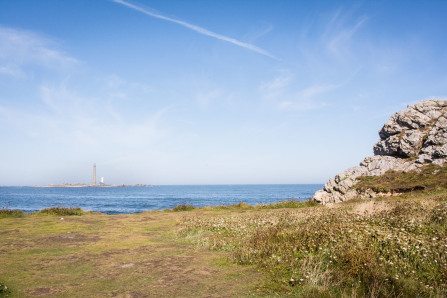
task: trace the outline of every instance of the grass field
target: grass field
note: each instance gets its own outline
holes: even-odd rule
[[[411,192],[403,196],[363,201],[351,201],[331,206],[320,206],[310,202],[300,203],[295,201],[253,207],[242,203],[236,205],[201,208],[185,205],[170,211],[155,211],[129,215],[109,215],[54,208],[28,216],[17,211],[0,210],[0,296],[20,297],[29,296],[81,297],[112,296],[129,297],[152,296],[179,297],[301,296],[312,297],[397,297],[446,297],[447,290],[447,189]]]
[[[109,296],[159,296],[180,297],[203,296],[221,296],[223,292],[230,296],[245,295],[262,280],[262,275],[253,268],[239,266],[227,262],[227,253],[213,252],[203,248],[199,249],[176,235],[175,231],[183,217],[183,213],[158,211],[129,215],[86,214],[81,216],[37,215],[18,217],[0,218],[0,285],[0,295],[15,297],[34,296],[86,297]]]

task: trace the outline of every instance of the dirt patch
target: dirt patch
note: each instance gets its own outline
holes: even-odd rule
[[[365,215],[370,214],[368,215],[376,214],[381,212],[390,210],[392,208],[386,202],[382,201],[371,200],[362,203],[356,204],[352,211],[353,213],[361,215]]]
[[[15,230],[10,230],[1,232],[0,235],[4,235],[16,233],[18,233],[21,231],[18,229],[13,229]]]
[[[142,218],[138,221],[140,222],[144,222],[157,220],[157,218],[153,217],[146,216]]]
[[[83,244],[87,242],[96,242],[101,238],[97,236],[88,236],[80,234],[67,233],[67,234],[62,235],[58,236],[54,236],[42,238],[34,239],[34,243],[39,245],[43,244],[44,245],[48,244],[55,245],[60,244],[67,245],[75,245],[77,246]]]
[[[53,294],[52,289],[47,287],[40,287],[42,288],[37,288],[31,291],[30,294],[33,296],[45,296]]]
[[[112,257],[117,255],[121,255],[121,254],[130,252],[130,249],[118,249],[114,250],[109,250],[101,253],[95,256],[95,258],[99,259],[105,257],[105,258]]]
[[[128,215],[109,215],[109,216],[108,220],[110,221],[114,221],[126,219],[128,218]]]

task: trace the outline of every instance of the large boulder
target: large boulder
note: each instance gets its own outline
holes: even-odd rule
[[[323,204],[336,203],[359,197],[375,197],[375,193],[369,190],[360,194],[354,187],[359,176],[379,176],[390,170],[405,172],[417,169],[426,164],[431,163],[442,165],[447,162],[447,100],[425,100],[395,114],[385,124],[379,132],[380,141],[373,146],[374,156],[365,158],[359,165],[351,168],[329,180],[322,189],[316,192],[312,199]]]

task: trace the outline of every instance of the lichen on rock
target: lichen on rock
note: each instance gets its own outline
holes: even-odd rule
[[[359,192],[355,188],[359,176],[380,176],[390,170],[405,172],[416,170],[426,164],[442,165],[447,162],[447,100],[425,100],[409,107],[405,110],[395,113],[384,125],[379,132],[380,141],[373,146],[374,156],[365,158],[359,165],[351,168],[329,180],[322,189],[315,193],[312,200],[323,204],[336,203],[356,198],[364,198],[373,197],[378,194],[370,190]]]

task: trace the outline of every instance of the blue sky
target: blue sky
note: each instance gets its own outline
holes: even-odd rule
[[[90,0],[66,1],[1,0],[0,7],[0,185],[40,185],[65,182],[90,182],[93,162],[97,163],[97,174],[108,183],[191,184],[298,183],[323,183],[333,175],[359,163],[366,156],[372,155],[372,146],[379,138],[377,132],[392,114],[423,99],[437,98],[447,99],[447,1],[337,1],[256,0],[236,1],[174,0],[128,1]]]

